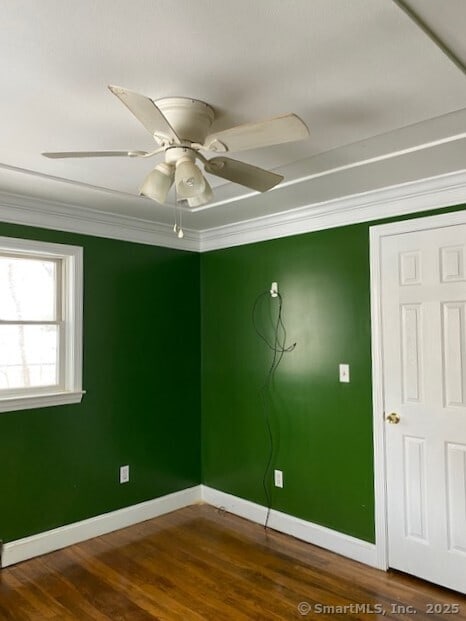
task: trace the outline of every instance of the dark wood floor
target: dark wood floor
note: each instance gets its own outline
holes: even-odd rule
[[[0,571],[0,621],[202,621],[270,621],[288,619],[407,619],[413,616],[416,620],[435,619],[466,620],[466,601],[462,596],[399,573],[378,571],[273,531],[266,534],[263,528],[205,505],[198,505],[10,567]],[[323,606],[347,606],[331,612]],[[406,606],[413,606],[417,613],[407,612]],[[454,605],[459,605],[460,611],[455,613]]]

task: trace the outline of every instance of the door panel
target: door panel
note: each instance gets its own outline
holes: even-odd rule
[[[442,304],[443,318],[443,333],[442,337],[444,369],[444,403],[446,407],[465,407],[466,363],[465,365],[466,349],[464,341],[465,327],[465,312],[466,304],[463,302],[457,302],[451,303],[447,302]]]
[[[409,304],[405,305],[401,305],[401,335],[402,381],[403,403],[413,402],[418,404],[422,399],[422,383],[423,377],[422,370],[423,356],[421,339],[422,309],[421,305],[417,304]]]
[[[466,518],[466,445],[460,445],[452,443],[448,443],[446,452],[447,468],[448,490],[448,507],[449,529],[449,549],[466,555],[466,527],[465,529]]]
[[[420,541],[427,542],[427,517],[426,494],[426,473],[425,450],[425,440],[421,438],[417,438],[406,436],[404,438],[404,477],[406,516],[405,517],[405,536]]]

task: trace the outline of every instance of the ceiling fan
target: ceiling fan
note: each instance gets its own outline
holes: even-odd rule
[[[287,114],[269,119],[241,125],[218,132],[208,133],[215,117],[213,109],[202,101],[179,97],[166,98],[154,101],[148,97],[121,87],[109,86],[111,90],[151,134],[158,146],[154,151],[98,151],[46,152],[41,154],[49,158],[116,157],[120,156],[147,158],[165,152],[164,161],[156,165],[143,182],[139,194],[163,204],[166,200],[169,191],[174,182],[178,200],[186,200],[190,207],[199,207],[210,201],[213,195],[210,185],[198,166],[196,160],[203,164],[205,172],[263,193],[283,181],[283,176],[222,155],[207,159],[200,151],[206,151],[220,154],[258,148],[308,138],[309,131],[305,123],[295,114]]]

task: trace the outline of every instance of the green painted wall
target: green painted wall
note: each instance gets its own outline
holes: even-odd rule
[[[284,300],[283,316],[288,332],[288,344],[297,342],[296,350],[285,355],[276,377],[270,411],[275,441],[274,465],[285,472],[285,489],[273,489],[273,508],[369,541],[374,541],[368,223],[211,252],[203,255],[137,244],[5,224],[0,224],[0,236],[21,237],[83,246],[85,266],[84,335],[84,388],[88,391],[81,404],[0,414],[0,436],[2,443],[2,468],[0,472],[0,540],[10,541],[196,485],[201,481],[201,442],[203,482],[213,487],[265,505],[262,478],[268,456],[268,439],[259,392],[271,361],[271,353],[254,331],[251,316],[254,299],[277,279]],[[278,301],[263,297],[256,318],[270,337]],[[351,384],[339,384],[337,377],[339,362],[351,364]],[[118,467],[127,463],[131,465],[131,483],[118,484]],[[202,387],[202,431],[200,412]],[[202,339],[202,382],[200,370]]]
[[[150,499],[197,484],[200,480],[200,418],[199,255],[192,253],[124,242],[4,224],[0,224],[0,235],[84,246],[84,388],[87,392],[81,404],[0,414],[1,461],[0,478],[0,539],[6,542]],[[130,463],[131,482],[121,486],[118,481],[118,468]]]
[[[201,258],[202,354],[202,451],[204,484],[261,504],[267,503],[261,482],[269,454],[269,444],[260,392],[273,354],[254,332],[251,315],[256,296],[269,288],[272,281],[278,281],[283,300],[283,317],[288,333],[288,344],[297,343],[295,350],[285,354],[276,376],[270,412],[275,444],[274,466],[284,472],[284,489],[273,488],[272,507],[281,511],[368,541],[374,541],[374,519],[369,269],[369,227],[371,223],[344,227],[206,253]],[[270,335],[277,301],[263,297],[257,321]],[[351,365],[351,384],[338,382],[338,366],[342,361]]]

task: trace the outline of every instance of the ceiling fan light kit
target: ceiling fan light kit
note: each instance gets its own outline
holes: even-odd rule
[[[170,189],[174,182],[177,200],[186,200],[190,208],[202,206],[212,200],[213,194],[211,187],[196,162],[198,159],[204,166],[204,170],[208,173],[259,192],[269,191],[283,180],[283,176],[222,155],[208,159],[202,154],[201,150],[220,154],[264,147],[307,138],[310,133],[305,123],[295,114],[288,114],[257,122],[241,125],[214,133],[209,133],[215,118],[214,110],[206,103],[198,100],[180,97],[173,97],[156,100],[121,87],[109,86],[110,91],[120,100],[149,132],[158,146],[154,151],[113,151],[57,152],[42,153],[47,158],[119,157],[148,158],[163,152],[166,161],[158,163],[144,181],[140,189],[141,195],[163,204],[166,202]]]
[[[174,167],[164,162],[160,162],[149,174],[141,187],[139,194],[163,204],[174,181]]]
[[[176,160],[175,179],[175,185],[177,196],[182,199],[194,198],[202,193],[205,186],[205,182],[203,174],[194,161],[195,157],[194,152],[187,150],[185,151],[191,155],[184,154]],[[172,149],[169,151],[177,151],[180,149]]]
[[[190,208],[194,208],[202,206],[206,204],[212,200],[213,196],[212,188],[205,177],[204,179],[204,188],[202,192],[198,195],[194,197],[186,199]]]

